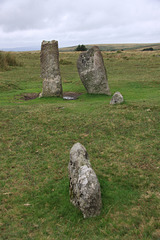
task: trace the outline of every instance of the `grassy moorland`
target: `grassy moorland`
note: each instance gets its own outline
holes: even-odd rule
[[[123,50],[121,49],[126,50],[142,50],[148,48],[153,48],[155,50],[160,50],[160,43],[144,43],[138,44],[136,43],[132,44],[134,43],[130,43],[128,44],[98,44],[99,47],[101,51],[112,51]],[[60,48],[60,51],[63,52],[71,51],[75,51],[75,48],[78,46],[71,46],[73,47],[68,47]],[[94,45],[92,44],[88,45],[85,45],[87,48],[88,49],[92,47]]]
[[[160,163],[159,159],[160,145],[160,51],[146,52],[123,51],[119,53],[114,52],[103,52],[104,60],[107,70],[111,92],[120,91],[123,95],[125,100],[124,104],[113,106],[109,104],[111,96],[88,95],[81,83],[76,68],[76,62],[79,53],[60,53],[60,65],[64,92],[71,91],[83,93],[78,100],[69,101],[58,98],[44,98],[25,101],[24,96],[29,93],[40,93],[42,88],[42,81],[40,74],[39,52],[16,52],[16,57],[22,66],[9,67],[9,71],[0,71],[0,186],[1,196],[0,239],[6,240],[25,239],[48,240],[75,239],[140,240],[160,239]],[[100,216],[84,220],[80,211],[70,204],[68,187],[69,186],[67,166],[69,161],[69,151],[75,142],[81,142],[87,149],[92,166],[96,173],[101,185],[103,208]]]

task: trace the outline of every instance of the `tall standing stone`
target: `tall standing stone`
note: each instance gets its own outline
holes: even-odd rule
[[[84,218],[92,217],[96,216],[100,214],[101,206],[102,206],[101,195],[100,186],[99,182],[95,173],[91,167],[90,161],[89,161],[87,152],[84,146],[79,143],[75,143],[71,149],[70,154],[70,161],[68,167],[69,171],[70,187],[70,200],[74,206],[78,207],[82,212]]]
[[[43,41],[41,47],[41,54],[40,58],[41,62],[41,76],[43,79],[43,89],[41,95],[41,97],[54,96],[62,96],[62,84],[59,66],[59,59],[58,42],[54,40],[52,41]]]
[[[106,70],[104,64],[103,58],[101,52],[97,46],[94,46],[86,52],[81,53],[77,62],[77,66],[80,77],[81,80],[88,93],[95,94],[102,94],[111,95],[108,83],[107,75]]]

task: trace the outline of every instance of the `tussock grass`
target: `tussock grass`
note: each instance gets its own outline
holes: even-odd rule
[[[72,64],[72,62],[65,59],[60,59],[59,63],[62,65],[68,65]]]
[[[107,70],[111,92],[119,91],[123,94],[125,101],[123,105],[109,106],[110,96],[88,95],[80,81],[76,67],[78,53],[61,53],[60,58],[72,62],[72,64],[60,64],[60,68],[63,82],[63,90],[84,93],[75,101],[67,101],[60,98],[39,98],[29,101],[25,101],[15,97],[26,93],[40,93],[42,88],[42,81],[40,74],[39,52],[15,53],[23,64],[22,68],[14,68],[10,71],[0,73],[0,84],[4,84],[0,91],[0,129],[1,133],[0,148],[1,155],[0,168],[1,209],[0,230],[1,239],[116,239],[148,240],[160,238],[159,212],[160,214],[159,147],[160,128],[159,59],[160,52],[153,53],[141,52],[102,53]],[[69,202],[69,186],[68,173],[69,151],[75,142],[81,142],[87,149],[92,166],[96,173],[101,185],[103,208],[100,216],[92,219],[83,219],[82,214]],[[16,84],[18,87],[9,87],[9,83]]]
[[[10,67],[21,66],[21,63],[17,61],[17,60],[14,54],[13,53],[0,51],[0,70],[5,71],[10,69]]]

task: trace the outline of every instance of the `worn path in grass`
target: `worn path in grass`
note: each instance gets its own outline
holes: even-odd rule
[[[60,53],[60,64],[64,91],[78,92],[83,93],[76,101],[69,101],[58,98],[44,98],[25,101],[20,98],[27,93],[39,93],[42,88],[42,81],[40,75],[39,52],[16,53],[23,66],[14,68],[9,71],[0,73],[0,132],[1,136],[0,149],[1,154],[0,169],[1,208],[0,233],[1,239],[135,239],[160,239],[159,217],[160,213],[159,155],[160,123],[160,96],[159,92],[160,72],[159,60],[160,52],[141,52],[103,53],[105,64],[107,68],[110,88],[112,93],[119,91],[123,94],[125,101],[123,105],[109,106],[110,96],[88,95],[80,82],[76,68],[76,61],[79,53]],[[81,213],[70,204],[68,188],[69,186],[67,167],[69,160],[69,151],[73,144],[78,141],[83,144],[88,151],[91,163],[99,179],[101,185],[103,206],[101,216],[84,220]]]

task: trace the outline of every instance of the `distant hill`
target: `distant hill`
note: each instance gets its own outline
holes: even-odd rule
[[[126,50],[142,50],[148,48],[153,48],[153,50],[160,50],[160,43],[150,43],[138,44],[132,43],[134,44],[95,44],[85,45],[87,48],[88,49],[95,45],[99,47],[101,51],[109,51]],[[0,51],[13,51],[17,52],[18,51],[35,51],[40,50],[40,46],[34,46],[30,47],[26,47],[8,48],[4,48],[0,49]],[[59,48],[59,51],[62,52],[73,52],[77,46],[73,46],[69,47]]]
[[[4,48],[0,49],[0,51],[11,51],[18,52],[21,51],[19,52],[28,51],[35,51],[40,50],[40,47],[38,46],[33,46],[31,47],[23,47],[9,48]]]
[[[153,50],[160,50],[160,43],[146,43],[138,44],[132,43],[134,44],[98,44],[84,45],[88,48],[86,49],[90,49],[90,48],[95,45],[99,47],[101,51],[109,51],[126,50],[141,50],[148,48],[153,48]],[[76,50],[74,49],[78,46],[73,46],[69,47],[61,48],[58,50],[61,52],[71,52]]]

